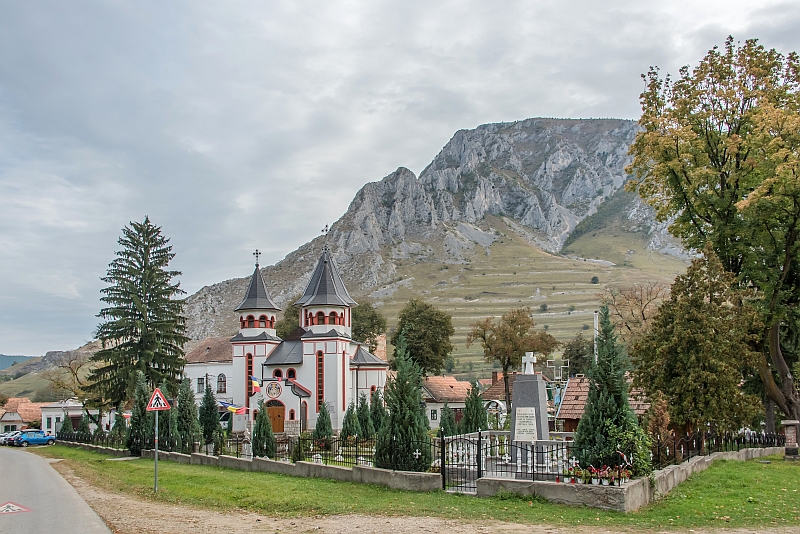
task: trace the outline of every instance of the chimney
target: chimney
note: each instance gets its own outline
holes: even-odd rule
[[[494,385],[498,380],[498,371],[492,371],[492,385]]]

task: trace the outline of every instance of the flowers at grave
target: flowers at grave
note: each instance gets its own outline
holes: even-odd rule
[[[596,485],[600,483],[600,481],[599,470],[593,466],[589,466],[588,470],[591,480],[592,484]]]

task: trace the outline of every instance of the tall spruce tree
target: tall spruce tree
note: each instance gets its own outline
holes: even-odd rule
[[[608,306],[602,306],[600,313],[600,330],[597,340],[597,362],[589,370],[589,390],[584,413],[579,422],[574,438],[574,448],[578,460],[583,467],[619,464],[621,460],[616,453],[619,449],[628,456],[632,456],[639,462],[633,468],[640,475],[649,463],[645,461],[650,442],[644,432],[640,429],[635,415],[629,404],[628,397],[629,388],[625,375],[630,366],[623,348],[618,342],[614,327],[611,323]]]
[[[180,445],[179,449],[185,451],[191,451],[194,443],[200,434],[199,419],[197,407],[189,378],[184,378],[181,383],[178,396],[177,417],[177,433],[180,441]]]
[[[268,415],[268,411],[262,400],[259,402],[258,411],[253,431],[252,442],[253,454],[259,457],[276,458],[277,444],[272,428],[272,425]]]
[[[68,412],[64,412],[63,418],[62,420],[62,424],[60,428],[60,432],[64,432],[69,433],[73,432],[74,430],[71,419],[67,413]]]
[[[408,357],[404,336],[400,335],[395,348],[395,358],[396,372],[395,377],[386,383],[386,406],[389,412],[377,436],[375,451],[375,466],[388,469],[425,472],[430,467],[431,461],[430,447],[426,445],[428,428],[422,397],[422,369]]]
[[[314,430],[311,437],[321,446],[327,449],[329,446],[333,433],[330,415],[327,405],[324,401],[320,406]]]
[[[89,420],[88,416],[84,413],[81,417],[77,431],[83,434],[90,434],[91,432],[89,424]]]
[[[370,412],[370,407],[368,403],[366,394],[362,392],[359,397],[357,412],[359,422],[361,429],[360,437],[367,439],[372,439],[375,435],[375,431]]]
[[[139,456],[142,449],[149,446],[149,441],[153,436],[154,428],[150,414],[146,409],[152,392],[148,386],[144,373],[138,370],[130,421],[130,426],[128,435],[127,446],[133,456]]]
[[[184,293],[173,279],[181,272],[168,270],[168,265],[174,254],[167,238],[161,234],[161,228],[153,225],[146,216],[142,223],[132,222],[122,230],[123,234],[119,241],[122,248],[110,264],[106,276],[101,279],[110,285],[101,290],[101,299],[107,306],[97,314],[103,321],[98,327],[96,334],[103,348],[91,357],[96,364],[90,373],[87,389],[94,397],[93,402],[103,406],[115,406],[128,400],[135,389],[137,372],[144,373],[148,384],[152,387],[166,380],[171,395],[177,390],[185,363],[183,345],[189,340],[185,335],[185,320],[183,316],[183,301],[173,297]]]
[[[480,431],[488,429],[488,424],[487,413],[480,392],[477,381],[473,381],[465,403],[464,414],[460,424],[462,433],[468,433]]]
[[[340,436],[342,439],[358,438],[362,437],[362,431],[358,416],[353,402],[351,401],[346,411],[342,425]]]
[[[380,430],[387,415],[381,390],[376,389],[372,394],[370,405],[370,416],[376,435]]]
[[[114,423],[110,433],[112,438],[120,440],[125,437],[127,431],[126,424],[121,405],[115,408]]]
[[[199,410],[199,421],[205,444],[213,443],[214,436],[214,432],[219,426],[219,412],[217,406],[217,402],[208,380],[206,380],[204,395]]]
[[[442,409],[441,417],[439,426],[444,436],[454,436],[457,432],[457,425],[454,412],[446,402]]]

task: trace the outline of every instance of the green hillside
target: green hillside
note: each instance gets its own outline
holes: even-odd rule
[[[16,363],[24,363],[34,357],[28,356],[20,356],[6,355],[0,354],[0,371],[4,370],[10,367]]]

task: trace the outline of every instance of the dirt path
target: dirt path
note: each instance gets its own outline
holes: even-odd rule
[[[78,492],[101,517],[115,534],[181,534],[189,532],[232,534],[250,534],[254,532],[306,532],[363,534],[380,533],[403,534],[438,533],[457,534],[512,533],[541,534],[594,533],[619,532],[619,528],[566,528],[495,521],[464,521],[427,517],[379,517],[355,515],[306,517],[297,519],[278,519],[245,511],[217,512],[185,506],[152,502],[120,493],[112,493],[88,484],[63,463],[57,461],[53,466]],[[698,530],[694,533],[733,532],[740,534],[768,531],[764,529],[750,530]],[[769,531],[784,533],[800,533],[800,528]]]

